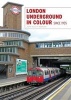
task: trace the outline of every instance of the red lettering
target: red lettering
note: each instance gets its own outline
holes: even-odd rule
[[[26,12],[29,13],[46,13],[46,9],[26,9]]]
[[[33,23],[35,25],[49,25],[47,24],[51,25],[52,24],[52,20],[34,20]]]
[[[29,24],[31,25],[31,20],[26,20],[26,24],[30,25]]]
[[[26,17],[28,19],[62,19],[62,15],[60,14],[56,15],[58,14],[54,15],[49,14],[51,15],[45,14],[27,14]]]

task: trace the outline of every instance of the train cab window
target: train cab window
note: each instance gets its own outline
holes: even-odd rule
[[[37,75],[43,75],[43,72],[41,71],[37,71]]]
[[[30,76],[32,75],[32,71],[28,71],[27,75],[31,75]]]
[[[37,72],[36,71],[32,71],[32,75],[37,75]]]
[[[35,74],[35,72],[31,73],[34,74]]]

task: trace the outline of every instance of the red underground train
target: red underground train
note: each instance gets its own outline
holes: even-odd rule
[[[32,84],[36,83],[40,84],[38,83],[43,83],[56,78],[56,77],[60,76],[61,72],[60,73],[60,68],[52,67],[36,67],[34,68],[30,68],[28,69],[27,78],[27,83],[31,84],[32,82]]]

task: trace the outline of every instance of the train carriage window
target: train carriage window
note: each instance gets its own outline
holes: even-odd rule
[[[60,68],[59,71],[60,73]]]
[[[56,70],[56,73],[58,73],[58,70]]]
[[[55,73],[54,72],[54,70],[51,70],[51,74]]]
[[[48,71],[45,71],[45,75],[48,75]]]
[[[45,70],[45,74],[46,76],[46,72]]]
[[[50,75],[50,70],[49,73]]]
[[[52,69],[51,71],[51,75],[53,73]]]
[[[53,73],[54,75],[54,71],[53,69]]]
[[[47,74],[48,76],[48,72],[47,70]]]

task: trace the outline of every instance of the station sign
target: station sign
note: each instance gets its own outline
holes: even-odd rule
[[[18,15],[21,11],[19,7],[17,6],[12,6],[12,8],[10,9],[13,14]]]
[[[27,60],[21,59],[16,59],[16,75],[23,74],[27,74]]]
[[[27,28],[36,28],[41,29],[39,28],[43,29],[41,28],[52,29],[70,29],[71,27],[71,17],[70,13],[71,9],[70,7],[25,7],[24,22],[24,27]]]

